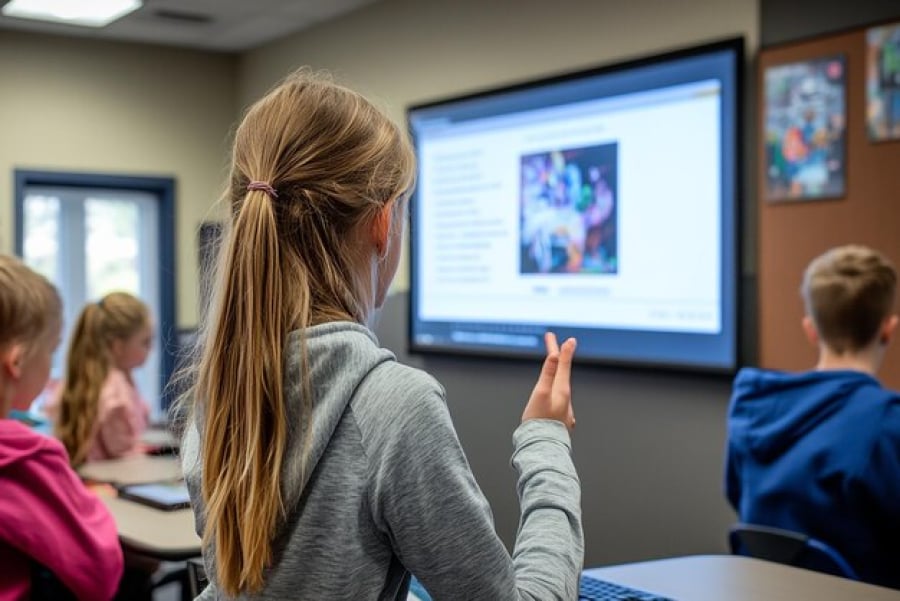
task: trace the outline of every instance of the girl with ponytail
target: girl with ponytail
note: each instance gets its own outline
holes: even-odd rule
[[[523,514],[513,561],[494,530],[490,510],[470,470],[447,410],[443,388],[426,373],[398,363],[392,353],[381,348],[366,323],[383,303],[400,258],[401,242],[417,166],[408,136],[362,96],[304,68],[291,75],[249,109],[235,135],[230,181],[225,199],[230,213],[209,305],[179,415],[187,415],[181,455],[210,583],[201,599],[405,600],[412,572],[436,599],[539,600],[575,599],[583,554],[579,483],[570,456],[571,403],[568,377],[576,341],[560,344],[548,333],[548,355],[513,441]]]
[[[76,323],[68,351],[64,380],[46,410],[55,423],[55,434],[67,449],[72,465],[77,466],[86,461],[116,458],[141,452],[140,436],[148,425],[149,408],[134,385],[131,371],[146,362],[152,343],[152,328],[148,307],[129,293],[114,292],[84,307]]]

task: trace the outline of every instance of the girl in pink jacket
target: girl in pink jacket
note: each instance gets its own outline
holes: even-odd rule
[[[62,316],[59,296],[51,284],[12,256],[0,255],[0,420],[0,601],[25,601],[32,597],[32,571],[38,568],[48,571],[79,600],[108,601],[116,592],[123,570],[123,556],[113,518],[99,499],[87,490],[69,466],[65,448],[56,440],[38,433],[7,417],[11,409],[26,410],[47,382],[52,355],[59,342]]]
[[[129,293],[115,292],[84,308],[76,324],[67,359],[65,378],[48,408],[48,413],[55,422],[55,433],[67,449],[72,466],[76,466],[86,461],[116,458],[140,453],[143,449],[140,438],[148,423],[149,409],[137,390],[130,372],[145,362],[152,344],[152,326],[149,312],[145,304]]]

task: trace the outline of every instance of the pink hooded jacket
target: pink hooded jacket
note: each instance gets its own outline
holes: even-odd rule
[[[123,556],[114,520],[100,500],[85,488],[75,472],[70,468],[66,452],[59,441],[37,433],[20,423],[9,419],[0,419],[0,601],[23,601],[30,598],[31,563],[36,562],[47,568],[80,600],[107,601],[115,595],[123,570]]]

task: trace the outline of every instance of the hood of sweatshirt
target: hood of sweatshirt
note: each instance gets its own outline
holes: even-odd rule
[[[36,436],[34,431],[23,424],[11,419],[0,419],[0,469],[7,468],[34,455],[46,444],[46,440],[40,436]]]
[[[299,498],[312,472],[326,450],[334,432],[360,383],[380,364],[395,358],[391,352],[379,347],[377,339],[369,329],[355,323],[337,322],[313,327],[307,330],[306,337],[310,389],[312,393],[312,434],[307,441],[303,431],[302,406],[304,395],[302,375],[301,335],[297,332],[292,333],[289,339],[286,356],[286,377],[285,388],[289,429],[283,476],[283,487],[286,505],[293,506]],[[303,457],[308,447],[305,468]]]
[[[285,418],[288,425],[287,442],[282,471],[282,487],[285,505],[289,510],[297,503],[309,478],[326,450],[333,434],[359,385],[378,364],[394,359],[392,352],[380,348],[374,334],[362,325],[349,322],[334,322],[311,327],[305,331],[309,382],[312,395],[311,404],[312,429],[310,437],[304,436],[303,407],[305,393],[302,375],[302,346],[304,336],[299,332],[291,332],[284,353],[285,375]],[[199,493],[200,476],[199,449],[200,451],[199,421],[187,428],[182,447],[182,461],[189,486],[196,486]]]
[[[808,433],[842,409],[860,389],[871,387],[881,388],[879,382],[872,376],[863,372],[847,370],[831,370],[790,373],[750,368],[742,369],[735,379],[730,409],[729,434],[761,461],[767,462],[783,454]]]

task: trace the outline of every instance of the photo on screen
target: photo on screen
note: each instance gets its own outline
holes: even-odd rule
[[[867,31],[867,126],[870,139],[876,141],[900,139],[900,23],[894,25],[872,28]]]
[[[520,194],[520,274],[614,274],[618,272],[617,211],[617,143],[609,143],[595,146],[564,149],[525,155],[520,160],[521,185]]]
[[[843,54],[766,68],[765,76],[765,104],[766,198],[770,201],[792,201],[840,197],[845,194],[845,178],[846,68]]]

